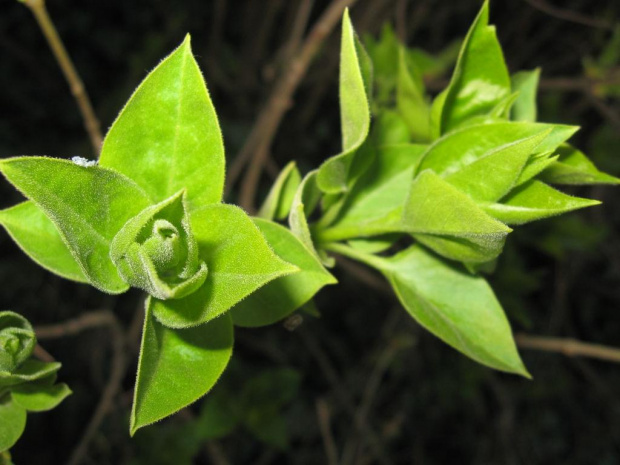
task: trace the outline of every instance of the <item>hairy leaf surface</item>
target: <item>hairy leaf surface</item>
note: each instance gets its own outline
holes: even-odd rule
[[[203,77],[193,56],[188,35],[180,46],[166,58],[147,76],[134,93],[110,129],[104,141],[99,165],[117,170],[135,181],[156,201],[164,200],[182,189],[186,188],[189,205],[193,208],[208,203],[219,202],[222,198],[225,166],[223,142],[217,117],[209,96]]]

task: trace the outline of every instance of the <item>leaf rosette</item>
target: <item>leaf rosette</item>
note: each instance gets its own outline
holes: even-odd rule
[[[126,223],[113,239],[110,248],[110,256],[120,275],[129,285],[142,289],[158,299],[164,300],[184,297],[196,291],[205,281],[208,271],[206,263],[199,258],[198,246],[191,229],[184,201],[185,195],[183,191],[169,199],[145,209]]]
[[[7,451],[19,438],[25,429],[27,412],[38,412],[53,409],[65,398],[72,393],[65,383],[55,384],[56,373],[60,367],[60,363],[46,363],[31,359],[36,341],[36,337],[31,325],[23,316],[11,311],[0,311],[0,453]]]
[[[29,358],[33,351],[36,341],[31,325],[25,318],[13,312],[6,311],[0,313],[0,372],[6,372],[11,373],[25,361]]]

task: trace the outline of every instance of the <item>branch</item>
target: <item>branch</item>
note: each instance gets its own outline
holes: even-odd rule
[[[284,115],[290,107],[292,96],[305,74],[311,61],[316,54],[320,46],[340,19],[343,11],[346,7],[353,4],[357,0],[334,0],[312,28],[296,56],[291,60],[290,64],[277,81],[270,97],[261,112],[243,147],[237,156],[229,171],[228,180],[228,191],[236,181],[246,163],[250,160],[250,165],[241,187],[240,198],[240,205],[248,211],[252,211],[256,188],[273,139]]]
[[[84,85],[71,59],[68,54],[48,13],[45,4],[45,0],[19,0],[29,8],[34,15],[69,85],[71,92],[77,103],[83,118],[85,127],[94,150],[95,155],[98,155],[102,144],[102,135],[100,129],[99,122],[95,114]]]
[[[531,6],[549,15],[559,19],[595,28],[606,29],[613,29],[613,24],[609,21],[601,19],[588,17],[570,10],[556,7],[547,3],[543,0],[523,0]]]
[[[568,339],[534,336],[520,333],[515,336],[516,343],[520,348],[559,353],[569,357],[585,357],[594,358],[611,362],[620,363],[620,349],[605,346],[597,344],[586,343],[573,339]]]
[[[113,406],[115,397],[120,388],[125,372],[126,365],[125,360],[125,340],[122,328],[113,313],[104,309],[85,314],[79,317],[60,324],[38,327],[34,329],[38,339],[51,339],[74,335],[89,329],[105,327],[110,329],[113,352],[113,356],[108,383],[105,387],[98,404],[80,441],[74,450],[68,462],[69,465],[76,465],[82,461],[88,449],[89,445],[104,419]]]

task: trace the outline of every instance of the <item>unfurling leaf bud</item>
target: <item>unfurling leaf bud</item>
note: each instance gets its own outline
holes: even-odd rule
[[[32,327],[28,321],[19,314],[9,311],[0,311],[0,372],[6,372],[11,373],[30,357],[36,343],[36,338]]]
[[[113,239],[110,250],[110,257],[116,266],[121,277],[130,285],[144,290],[156,298],[164,300],[184,297],[196,291],[204,282],[207,275],[207,266],[199,257],[197,244],[192,234],[183,199],[185,194],[181,192],[158,204],[148,207],[126,223]]]

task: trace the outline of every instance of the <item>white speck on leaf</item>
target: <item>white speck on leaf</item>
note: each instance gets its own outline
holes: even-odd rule
[[[86,167],[91,167],[96,165],[97,161],[93,160],[89,160],[85,158],[77,156],[75,156],[71,158],[72,162],[79,166]]]

